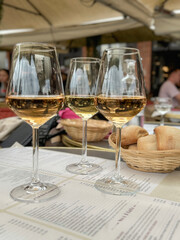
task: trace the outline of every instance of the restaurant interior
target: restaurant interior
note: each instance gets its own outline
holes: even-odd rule
[[[5,217],[0,217],[0,238],[8,240],[48,239],[57,240],[127,240],[144,239],[179,240],[180,232],[180,171],[180,16],[180,0],[25,0],[0,0],[0,168],[2,172],[0,179],[0,189],[2,189],[1,214]],[[162,88],[169,83],[169,93],[162,95]]]

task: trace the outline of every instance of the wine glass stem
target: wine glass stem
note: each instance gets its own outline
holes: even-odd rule
[[[33,126],[32,130],[33,128],[33,135],[32,139],[33,143],[33,168],[32,177],[31,184],[36,184],[40,182],[38,172],[38,166],[39,150],[39,141],[38,128],[34,128]]]
[[[161,115],[160,125],[163,126],[164,124],[164,115]]]
[[[82,139],[82,158],[80,164],[88,164],[87,157],[87,120],[83,120],[83,124]]]
[[[120,127],[116,127],[116,147],[117,145],[116,152],[116,172],[115,176],[118,180],[120,177],[120,171],[121,165],[120,167],[121,163],[121,129]]]

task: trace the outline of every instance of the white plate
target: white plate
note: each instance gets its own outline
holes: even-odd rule
[[[176,123],[180,122],[180,111],[171,111],[169,112],[165,115],[165,116],[170,119],[171,122],[175,122]]]

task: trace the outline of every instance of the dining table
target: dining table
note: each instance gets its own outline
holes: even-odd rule
[[[69,164],[80,161],[81,155],[81,149],[69,147],[41,147],[39,153],[39,173],[41,181],[47,181],[56,184],[60,189],[60,194],[56,197],[48,201],[39,203],[30,203],[14,201],[10,196],[10,191],[15,187],[30,181],[32,165],[32,147],[24,147],[16,143],[12,147],[0,149],[0,191],[1,195],[0,202],[0,240],[28,240],[32,239],[45,240],[118,240],[180,240],[180,169],[178,168],[169,173],[156,173],[139,171],[129,168],[124,160],[121,163],[121,175],[136,182],[140,187],[139,192],[126,195],[112,195],[101,192],[94,187],[96,180],[113,172],[115,168],[115,150],[105,147],[97,149],[88,149],[88,158],[90,162],[99,164],[103,169],[101,172],[90,175],[78,175],[67,172],[65,167]],[[145,124],[144,127],[152,134],[155,124]]]

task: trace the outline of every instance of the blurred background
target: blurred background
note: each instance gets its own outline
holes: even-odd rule
[[[80,56],[88,56],[101,57],[103,50],[108,47],[119,47],[124,46],[135,47],[139,49],[142,57],[147,92],[149,98],[158,95],[159,88],[168,77],[169,73],[174,69],[180,68],[180,0],[81,0],[0,0],[0,68],[10,69],[13,45],[19,42],[49,42],[55,44],[57,49],[63,77],[65,79],[68,72],[70,58]]]

